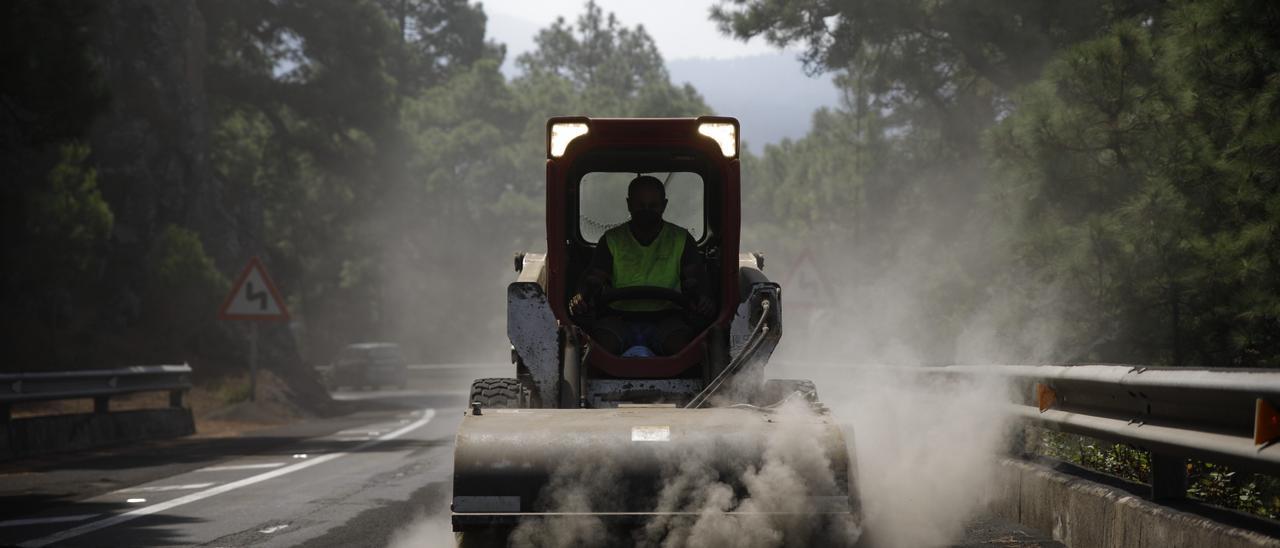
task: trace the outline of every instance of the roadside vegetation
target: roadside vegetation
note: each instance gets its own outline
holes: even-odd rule
[[[595,116],[692,116],[712,111],[692,87],[672,83],[653,40],[641,27],[625,25],[590,2],[575,20],[561,20],[538,32],[537,49],[514,60],[522,75],[509,79],[499,71],[505,48],[485,38],[486,17],[479,5],[461,0],[271,2],[195,0],[130,11],[115,5],[85,6],[71,1],[7,3],[4,97],[16,131],[5,133],[4,165],[17,166],[6,188],[7,264],[26,265],[4,277],[4,300],[15,307],[6,330],[6,354],[29,369],[63,369],[187,359],[201,372],[244,367],[247,328],[217,323],[214,314],[231,280],[250,255],[262,256],[297,320],[290,327],[269,326],[262,345],[265,361],[325,363],[346,343],[364,340],[401,340],[417,360],[457,360],[502,355],[491,320],[501,312],[501,284],[513,250],[540,247],[545,119],[554,114],[589,113]],[[93,149],[112,146],[95,125],[115,110],[162,127],[208,128],[193,149],[168,150],[156,140],[164,164],[146,173],[121,173],[119,151]],[[190,77],[162,70],[194,50],[201,88],[147,89],[136,82]],[[112,50],[101,38],[127,26],[126,34],[151,36],[134,51]],[[136,26],[168,17],[185,26],[193,16],[201,29],[170,43],[163,24]],[[205,171],[143,183],[196,156]],[[146,94],[171,94],[199,106],[166,112]],[[141,74],[124,74],[115,54],[140,58]],[[190,196],[207,215],[184,214],[179,196]]]
[[[1280,366],[1280,38],[1280,6],[1262,0],[1023,2],[898,2],[894,0],[750,0],[724,3],[714,17],[732,34],[801,47],[811,70],[835,72],[845,100],[840,108],[816,112],[809,136],[766,148],[743,168],[758,223],[746,223],[763,241],[807,248],[842,284],[907,293],[917,314],[872,309],[877,293],[851,288],[845,302],[850,315],[875,316],[884,329],[857,341],[866,348],[888,338],[917,349],[923,361],[1089,362],[1232,367]],[[976,323],[983,327],[989,344],[965,347]]]
[[[588,2],[579,16],[540,30],[535,50],[517,57],[513,79],[499,71],[506,49],[487,38],[484,9],[463,0],[195,1],[184,5],[202,24],[204,43],[161,43],[163,59],[194,50],[204,73],[172,88],[201,106],[189,120],[132,96],[115,55],[143,55],[126,41],[104,45],[101,31],[139,14],[60,1],[7,3],[6,61],[5,161],[13,183],[6,186],[7,264],[27,265],[5,277],[7,353],[36,368],[78,367],[89,354],[128,364],[176,357],[240,363],[243,334],[216,323],[210,310],[248,255],[263,255],[299,321],[264,342],[271,357],[323,363],[344,342],[374,339],[406,340],[417,359],[448,361],[491,346],[504,266],[510,251],[540,247],[543,122],[549,115],[678,116],[712,112],[694,88],[671,81],[651,36]],[[836,300],[846,315],[877,314],[864,304],[892,278],[918,302],[859,341],[891,340],[912,347],[917,361],[1082,361],[1234,367],[1280,366],[1280,45],[1275,34],[1280,8],[1264,0],[1078,2],[1058,4],[799,0],[723,2],[712,15],[733,36],[800,48],[810,70],[835,72],[843,105],[815,112],[808,136],[750,150],[744,157],[746,241],[789,261],[807,250],[826,270],[849,273]],[[201,173],[144,186],[138,178],[170,168],[124,173],[103,134],[102,117],[208,130],[185,154],[200,154]],[[163,209],[173,192],[206,196],[207,216]],[[978,317],[999,351],[975,352],[964,342]]]
[[[1187,460],[1188,486],[1187,493],[1189,497],[1218,506],[1272,519],[1280,518],[1280,479],[1273,476],[1235,471],[1226,466],[1194,460]],[[1071,434],[1037,429],[1033,453],[1068,462],[1130,482],[1150,484],[1150,453],[1124,444],[1117,444]]]

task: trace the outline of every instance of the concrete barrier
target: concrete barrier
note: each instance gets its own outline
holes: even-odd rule
[[[1052,534],[1053,538],[1073,548],[1158,548],[1181,547],[1250,548],[1280,548],[1280,538],[1255,530],[1231,525],[1220,520],[1150,501],[1125,489],[1059,471],[1037,463],[1012,459],[1001,459],[999,479],[993,487],[991,512],[998,516]],[[1238,517],[1240,521],[1268,522],[1216,509],[1217,515]],[[1193,503],[1177,503],[1186,506],[1204,506]]]
[[[80,450],[127,442],[185,436],[195,433],[194,419],[189,408],[162,408],[154,409],[18,418],[0,424],[0,460],[64,451]]]

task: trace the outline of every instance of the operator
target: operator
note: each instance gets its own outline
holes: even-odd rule
[[[688,303],[688,314],[682,314],[673,303],[663,300],[630,300],[616,301],[588,326],[593,339],[612,354],[627,357],[644,357],[675,354],[691,341],[695,333],[695,324],[709,320],[714,312],[714,305],[708,296],[704,262],[690,231],[661,219],[667,205],[664,183],[654,177],[641,175],[630,181],[626,200],[631,219],[628,223],[610,229],[601,237],[576,293],[570,301],[570,312],[576,316],[590,316],[597,299],[606,286],[617,288],[644,286],[666,288],[682,292]]]

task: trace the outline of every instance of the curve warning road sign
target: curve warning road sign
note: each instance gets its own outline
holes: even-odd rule
[[[259,259],[254,256],[235,281],[219,312],[219,318],[226,320],[287,320],[289,316],[283,300]]]

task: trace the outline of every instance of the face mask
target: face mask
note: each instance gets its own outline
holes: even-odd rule
[[[645,229],[651,229],[657,226],[661,221],[661,212],[650,210],[631,211],[631,217],[632,221],[638,228]]]

